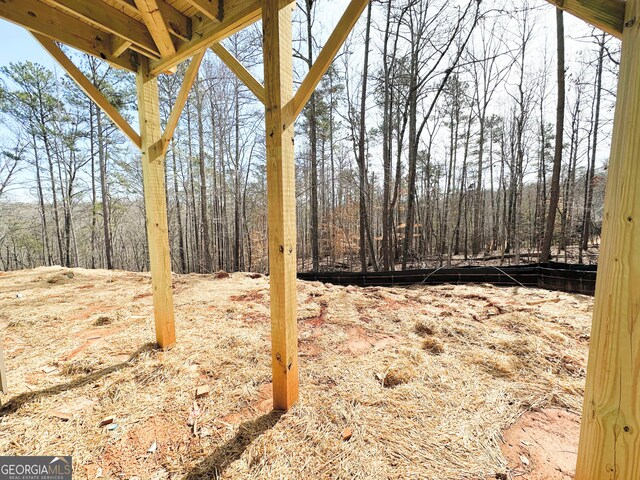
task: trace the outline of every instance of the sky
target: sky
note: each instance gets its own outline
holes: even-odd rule
[[[0,22],[0,45],[3,45],[0,49],[0,66],[8,65],[11,62],[15,62],[29,60],[40,63],[45,66],[53,68],[55,62],[49,55],[25,29],[4,20]]]
[[[46,67],[61,72],[57,64],[27,31],[7,21],[0,20],[0,67],[5,66],[12,62],[28,60],[39,63]],[[535,57],[541,60],[546,55],[554,55],[555,39],[555,19],[553,7],[540,0],[538,31],[532,53],[535,62]],[[585,24],[569,15],[565,15],[565,28],[567,47],[567,58],[569,62],[578,57],[585,44],[583,39],[592,29]],[[318,7],[323,9],[322,20],[317,27],[321,27],[316,33],[320,38],[320,44],[326,38],[331,30],[331,25],[336,23],[349,0],[323,0],[332,8]],[[601,144],[602,153],[601,158],[606,159],[609,146],[607,138]],[[350,61],[354,64],[358,62],[359,55],[355,55]],[[361,35],[362,24],[353,35]],[[22,199],[27,200],[31,196],[28,194]],[[552,101],[549,108],[553,107]]]

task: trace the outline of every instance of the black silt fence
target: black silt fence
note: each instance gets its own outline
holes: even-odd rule
[[[569,264],[551,262],[543,264],[531,264],[515,266],[474,266],[412,270],[389,272],[307,272],[298,274],[299,279],[340,285],[369,286],[396,286],[452,284],[479,284],[486,283],[498,286],[517,286],[534,287],[580,294],[594,295],[597,266]]]

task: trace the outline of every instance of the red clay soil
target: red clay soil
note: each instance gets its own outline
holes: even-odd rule
[[[561,409],[549,408],[541,411],[529,412],[522,416],[519,421],[503,433],[505,443],[501,447],[504,456],[508,462],[508,474],[506,478],[528,480],[570,480],[574,478],[580,427],[580,416]]]

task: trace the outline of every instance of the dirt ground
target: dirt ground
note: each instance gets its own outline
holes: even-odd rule
[[[255,274],[174,276],[177,345],[169,351],[155,350],[149,274],[50,268],[0,274],[0,337],[3,342],[10,392],[0,396],[0,455],[73,455],[75,478],[161,479],[170,478],[314,479],[318,478],[535,479],[572,479],[583,391],[592,301],[590,297],[522,288],[498,288],[486,285],[364,289],[298,282],[301,401],[287,414],[271,413],[269,296],[267,277]],[[196,398],[199,386],[209,390]]]

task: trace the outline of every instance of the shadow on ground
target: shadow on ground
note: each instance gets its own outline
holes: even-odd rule
[[[284,412],[272,411],[253,420],[242,423],[238,428],[237,434],[231,439],[224,444],[216,448],[212,455],[206,458],[190,472],[184,478],[184,480],[191,480],[219,478],[229,465],[240,458],[247,448],[258,438],[267,431],[274,427],[280,420]]]
[[[150,342],[145,344],[133,353],[126,361],[115,364],[69,382],[55,385],[45,389],[23,393],[12,398],[3,405],[0,406],[0,418],[15,413],[24,405],[40,399],[56,395],[69,390],[83,387],[115,372],[128,367],[142,354],[148,352],[158,349],[157,343]]]

